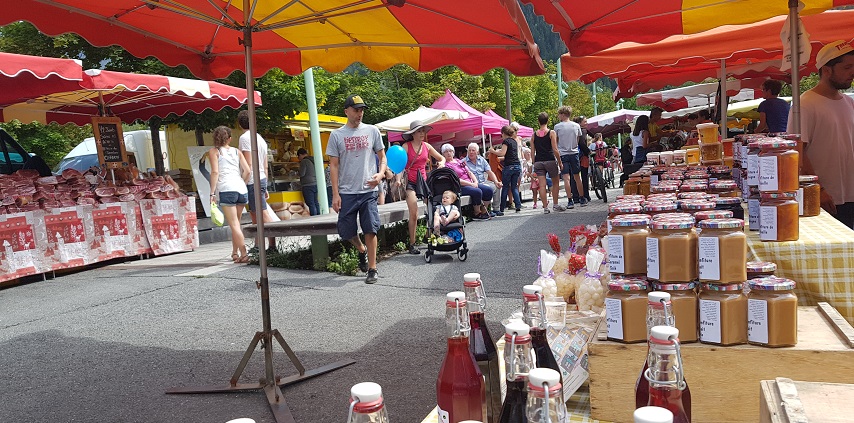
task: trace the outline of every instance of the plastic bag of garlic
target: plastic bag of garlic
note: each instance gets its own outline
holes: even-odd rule
[[[600,271],[605,254],[604,250],[597,248],[592,248],[588,250],[586,257],[587,270],[584,272],[585,276],[583,280],[578,286],[576,294],[576,301],[579,311],[592,311],[597,312],[601,310],[604,304],[605,293],[602,280],[604,276]]]

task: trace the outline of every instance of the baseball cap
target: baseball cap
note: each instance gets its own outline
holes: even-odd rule
[[[830,61],[849,52],[854,51],[854,48],[848,43],[842,40],[838,40],[825,45],[818,53],[816,59],[816,68],[820,68]]]
[[[358,95],[350,95],[345,101],[344,105],[344,109],[349,107],[358,108],[364,108],[368,107],[362,98]]]

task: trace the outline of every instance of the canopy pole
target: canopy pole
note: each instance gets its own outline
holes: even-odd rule
[[[486,146],[486,138],[485,129],[482,125],[481,127],[481,136],[483,151],[484,156],[485,156],[487,151]]]
[[[561,95],[562,75],[562,66],[560,56],[557,61],[556,80],[557,89],[558,103],[558,108],[563,107],[563,96]]]
[[[319,126],[319,122],[317,110],[315,88],[313,73],[313,68],[308,68],[304,73],[308,111],[309,115],[311,143],[314,160],[315,175],[318,182],[317,187],[317,197],[320,207],[320,214],[329,214],[328,199],[326,188],[324,167],[323,162],[323,154]],[[320,181],[325,181],[321,185]]]
[[[513,121],[512,116],[511,109],[510,86],[510,73],[506,68],[504,71],[504,77],[505,99],[506,113],[506,117],[508,121],[508,124]]]
[[[720,106],[719,109],[722,116],[719,116],[720,128],[722,139],[727,139],[727,97],[726,76],[727,78],[725,60],[721,60],[721,66],[720,89],[721,95],[717,100]]]
[[[791,65],[791,80],[792,100],[791,109],[793,122],[788,126],[792,128],[793,133],[800,134],[801,130],[800,109],[800,88],[799,84],[800,80],[799,69],[800,63],[799,40],[800,36],[799,31],[800,28],[799,23],[798,0],[789,0],[789,21],[790,27],[789,31],[790,37]]]

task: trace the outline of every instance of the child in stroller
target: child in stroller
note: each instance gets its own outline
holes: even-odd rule
[[[441,234],[440,228],[458,220],[460,216],[459,208],[454,204],[457,200],[457,196],[453,191],[447,190],[442,195],[442,202],[438,205],[435,208],[433,220],[434,226],[434,234],[438,236]]]

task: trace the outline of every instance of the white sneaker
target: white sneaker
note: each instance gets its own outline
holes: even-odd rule
[[[561,212],[566,211],[566,209],[565,207],[558,204],[555,204],[554,207],[553,207],[556,212]]]
[[[544,207],[543,209],[543,213],[545,214],[549,214],[550,213],[550,209],[548,207]]]

